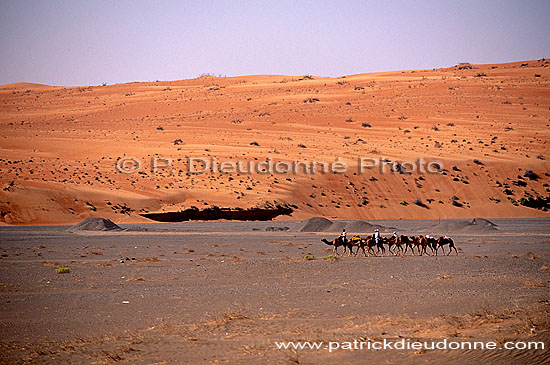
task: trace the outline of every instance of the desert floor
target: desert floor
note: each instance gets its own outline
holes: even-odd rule
[[[295,222],[241,222],[142,224],[148,231],[137,231],[136,225],[123,225],[134,230],[119,232],[67,232],[68,226],[40,226],[0,227],[0,363],[169,363],[359,363],[543,363],[550,358],[548,347],[543,351],[375,351],[277,350],[274,341],[366,341],[403,338],[495,341],[499,344],[509,340],[544,341],[549,347],[550,226],[548,218],[528,219],[492,219],[496,229],[480,233],[464,233],[453,220],[442,222],[459,247],[459,254],[447,256],[363,257],[332,257],[329,247],[320,242],[322,237],[333,238],[336,232],[265,231],[269,227],[291,227]],[[395,229],[404,234],[424,233],[441,224],[438,220],[380,220],[385,236]],[[58,267],[70,267],[71,273],[55,274]]]
[[[550,60],[539,60],[489,65],[461,65],[440,69],[397,71],[328,78],[317,76],[283,76],[201,77],[190,80],[148,82],[101,86],[61,87],[21,83],[0,86],[0,224],[72,224],[90,216],[109,218],[115,222],[138,223],[147,221],[139,213],[173,211],[193,207],[253,207],[275,202],[296,205],[295,213],[286,220],[322,216],[338,219],[459,218],[482,216],[492,218],[549,216],[547,212],[519,205],[522,198],[549,198],[550,88]],[[218,162],[261,162],[270,159],[276,162],[345,162],[348,166],[344,173],[237,174],[217,173],[189,174],[188,158],[216,158]],[[381,161],[414,162],[420,159],[439,163],[443,170],[435,174],[380,173]],[[118,171],[115,164],[132,156],[142,163],[140,170],[128,175]],[[358,170],[359,158],[372,158],[378,162],[377,168]],[[154,158],[172,159],[171,166],[151,172]]]

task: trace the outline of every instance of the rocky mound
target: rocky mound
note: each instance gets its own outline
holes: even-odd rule
[[[73,226],[68,230],[72,231],[120,231],[124,230],[109,219],[88,217],[82,221],[77,224]]]
[[[494,223],[486,219],[482,218],[475,218],[471,220],[471,225],[483,226],[492,227],[496,227],[498,226]]]
[[[439,223],[434,225],[425,231],[431,232],[435,232],[445,234],[449,234],[453,232],[466,233],[488,233],[493,232],[497,230],[497,225],[493,223],[488,220],[481,218],[475,218],[471,220],[445,220]]]
[[[144,227],[134,226],[136,227],[130,226],[132,227],[127,227],[122,229],[128,232],[147,232],[150,230]]]
[[[314,217],[302,221],[297,224],[290,229],[290,231],[297,232],[324,232],[328,230],[333,224],[333,222],[325,218],[319,217]]]
[[[302,221],[298,223],[290,229],[290,231],[297,232],[341,232],[344,228],[349,233],[362,233],[373,232],[377,228],[381,230],[389,228],[369,223],[365,221],[340,221],[334,222],[328,219],[320,217],[314,217]]]
[[[351,221],[346,224],[346,229],[348,232],[357,233],[369,232],[372,233],[376,229],[382,230],[387,229],[392,229],[387,227],[386,227],[369,223],[365,221]]]

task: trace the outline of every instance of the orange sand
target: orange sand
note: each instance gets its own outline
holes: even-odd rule
[[[528,192],[534,196],[548,196],[549,149],[550,135],[550,61],[540,60],[496,65],[472,65],[472,69],[452,68],[364,74],[334,78],[316,77],[310,78],[269,75],[223,78],[205,77],[189,80],[87,87],[55,87],[25,83],[0,86],[0,221],[4,224],[39,224],[72,223],[89,216],[101,216],[119,223],[145,221],[138,213],[207,206],[248,207],[274,202],[294,203],[298,208],[292,216],[280,219],[300,219],[312,216],[345,219],[489,217],[524,217],[547,216],[547,212],[512,204],[497,182],[509,184],[513,199],[518,200]],[[186,174],[183,161],[187,157],[215,157],[221,161],[244,161],[272,159],[276,161],[333,161],[339,156],[350,165],[345,174],[284,175]],[[393,161],[436,160],[447,170],[447,174],[381,174],[374,170],[358,175],[356,166],[358,157],[388,158]],[[146,174],[122,174],[115,169],[117,157],[139,157]],[[165,169],[156,174],[150,173],[150,158],[156,156],[175,159],[175,175]],[[525,179],[527,186],[516,186],[511,183],[530,168],[542,178],[536,181]],[[452,195],[457,196],[463,207],[451,205]],[[428,208],[412,204],[416,198],[421,199]]]

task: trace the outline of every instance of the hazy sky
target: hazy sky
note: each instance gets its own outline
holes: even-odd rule
[[[436,1],[341,1],[229,1],[164,1],[22,0],[0,0],[0,84],[22,81],[59,85],[97,85],[104,82],[109,84],[136,81],[173,80],[198,77],[201,73],[212,73],[230,76],[256,74],[268,74],[337,76],[367,72],[452,66],[459,62],[494,63],[550,57],[550,0],[530,1],[483,0],[475,1],[450,0]]]

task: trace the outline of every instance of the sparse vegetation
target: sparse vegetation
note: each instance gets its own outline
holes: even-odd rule
[[[421,207],[425,208],[429,208],[420,198],[416,198],[413,202],[413,204],[414,204]]]
[[[318,98],[307,98],[309,99],[305,99],[304,102],[305,103],[314,103],[320,101]]]

